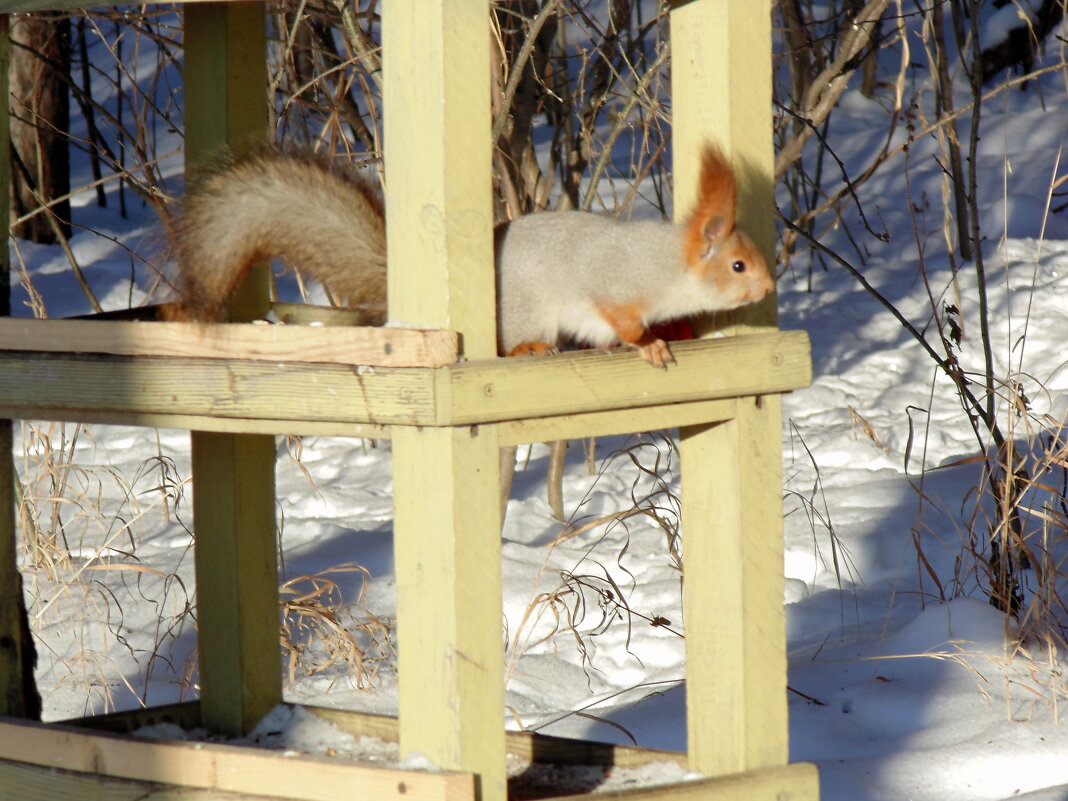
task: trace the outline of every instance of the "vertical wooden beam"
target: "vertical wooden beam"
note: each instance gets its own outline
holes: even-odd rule
[[[263,715],[282,700],[274,492],[275,445],[273,436],[192,432],[192,466],[194,481],[195,554],[201,709],[204,724],[209,730],[237,735],[247,733]]]
[[[779,396],[739,400],[739,415],[729,422],[683,430],[680,442],[684,561],[684,610],[686,641],[687,732],[690,767],[708,775],[720,775],[787,764],[788,734],[786,637],[783,592],[781,505],[781,458],[778,427],[771,431],[768,419],[779,419]]]
[[[267,138],[268,114],[265,17],[262,2],[190,3],[184,6],[185,73],[185,139],[186,173],[191,176],[227,151],[238,155],[263,144]],[[270,309],[268,266],[264,264],[252,272],[230,302],[231,320],[245,321],[262,316]]]
[[[245,733],[281,699],[274,492],[275,437],[191,432],[196,544],[195,548],[202,717],[207,728],[231,734]],[[265,17],[261,3],[207,3],[185,5],[186,173],[197,170],[225,147],[238,152],[266,140],[267,122]],[[251,276],[231,304],[231,320],[246,320],[266,312],[269,299],[265,266]]]
[[[506,798],[502,628],[498,442],[495,427],[444,428],[393,427],[395,521],[394,525],[398,631],[400,753],[422,752],[441,768],[465,770],[478,774],[481,800]]]
[[[724,424],[681,430],[683,526],[685,562],[684,597],[687,655],[688,755],[693,769],[714,775],[785,764],[788,759],[787,671],[782,569],[781,473],[781,405],[778,395],[739,402],[737,418]],[[705,0],[674,3],[671,16],[674,174],[677,214],[685,213],[696,192],[698,153],[705,139],[720,143],[734,163],[739,177],[739,223],[758,241],[772,265],[775,243],[771,79],[771,9],[769,0]],[[775,326],[775,302],[774,297],[733,317],[729,321],[756,328]]]
[[[774,154],[772,121],[771,0],[675,0],[671,11],[673,156],[676,215],[685,214],[696,196],[700,147],[708,139],[719,144],[730,157],[739,173],[739,224],[759,243],[771,263],[775,242],[775,229],[773,171]],[[774,302],[767,305],[774,311]]]
[[[385,168],[388,233],[390,318],[462,332],[465,355],[470,359],[496,356],[496,330],[491,163],[489,12],[487,0],[390,0],[382,9]]]
[[[41,705],[34,679],[35,651],[28,623],[21,576],[17,563],[17,498],[15,489],[18,478],[14,465],[13,420],[0,419],[0,715],[34,718],[40,718]],[[9,316],[11,296],[8,240],[10,232],[10,160],[8,156],[10,144],[8,79],[10,64],[9,16],[3,13],[0,17],[0,244],[0,316]]]
[[[497,437],[488,429],[423,430],[396,427],[392,433],[398,609],[400,745],[403,754],[420,751],[441,767],[471,771],[479,775],[481,799],[505,799],[505,776]],[[390,318],[461,331],[467,358],[486,358],[496,355],[495,283],[492,250],[493,225],[489,102],[490,98],[489,8],[486,0],[391,0],[382,7],[385,167],[388,232]]]

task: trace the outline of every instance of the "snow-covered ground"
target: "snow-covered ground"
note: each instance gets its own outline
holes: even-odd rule
[[[809,277],[803,251],[779,282],[782,327],[807,329],[813,344],[814,384],[785,398],[783,423],[786,603],[789,639],[792,758],[819,764],[823,797],[829,801],[977,801],[1015,798],[1068,800],[1068,732],[1060,720],[1065,688],[1055,642],[1068,611],[1020,620],[1008,619],[987,603],[978,575],[989,510],[975,437],[948,381],[895,319],[836,264]],[[192,697],[195,691],[193,598],[187,436],[181,431],[23,423],[15,452],[41,534],[25,558],[32,622],[40,639],[38,675],[49,719]],[[670,533],[641,514],[552,544],[561,531],[545,500],[546,447],[536,445],[521,457],[503,535],[508,726],[675,750],[685,748],[680,576]],[[1018,380],[1031,406],[1022,416],[1002,402],[999,419],[1021,452],[1036,455],[1068,407],[1068,371],[1063,369],[1068,310],[1068,214],[1045,215],[1050,187],[1068,168],[1062,158],[1068,108],[1064,75],[1053,73],[1026,91],[1011,89],[985,102],[979,169],[995,375],[1006,387]],[[361,689],[344,651],[306,649],[286,690],[292,700],[386,712],[395,710],[389,444],[310,438],[279,443],[278,492],[285,580],[293,580],[294,598],[320,576],[323,600],[367,653]],[[864,236],[864,275],[918,328],[930,331],[931,304],[953,297],[942,237],[940,170],[933,138],[926,136],[877,174],[860,192],[868,216],[891,234],[886,244]],[[564,487],[566,512],[576,523],[653,501],[670,517],[679,464],[669,436],[599,439],[592,475],[579,443],[571,443]],[[1026,600],[1038,585],[1056,589],[1063,556],[1065,473],[1056,463],[1040,477],[1050,491],[1028,495],[1030,545],[1049,558],[1024,574]],[[131,284],[132,264],[120,247],[89,232],[78,232],[71,243],[105,307],[140,303],[151,278]],[[830,141],[848,170],[857,169],[883,133],[871,121],[887,117],[883,108],[850,89],[835,114]],[[51,317],[88,311],[58,249],[18,244]],[[141,208],[127,221],[78,197],[76,221],[148,251],[160,236],[151,215]],[[959,275],[965,370],[981,365],[974,271],[965,263]],[[841,228],[821,234],[821,241],[844,254],[853,253]],[[16,314],[28,315],[24,292],[15,288]],[[661,484],[638,467],[659,465]],[[344,567],[355,561],[371,576]],[[49,503],[59,486],[66,500]]]

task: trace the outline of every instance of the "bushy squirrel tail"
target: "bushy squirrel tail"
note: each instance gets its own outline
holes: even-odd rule
[[[166,225],[172,256],[178,265],[179,300],[166,311],[168,319],[214,321],[233,290],[257,263],[276,257],[329,287],[338,300],[352,306],[384,307],[386,295],[386,242],[382,198],[369,179],[355,172],[334,168],[324,160],[310,155],[267,150],[202,177],[191,186],[180,211]]]

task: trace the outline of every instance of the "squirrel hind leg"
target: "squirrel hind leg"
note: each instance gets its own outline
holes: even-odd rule
[[[551,355],[559,353],[559,348],[555,345],[549,343],[538,341],[531,341],[522,343],[510,349],[506,355],[507,357],[521,356]]]

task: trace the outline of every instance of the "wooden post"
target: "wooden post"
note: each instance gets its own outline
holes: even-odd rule
[[[463,350],[468,359],[496,357],[496,329],[491,158],[489,11],[487,0],[392,0],[383,6],[383,70],[385,162],[388,233],[390,318],[463,332]]]
[[[700,147],[706,140],[718,143],[732,160],[739,175],[739,224],[760,245],[771,263],[776,236],[774,211],[771,44],[771,0],[692,0],[672,3],[671,19],[673,176],[676,214],[685,214],[696,196]],[[774,299],[756,307],[771,313],[760,317],[757,324],[774,325]],[[749,306],[747,322],[755,323]]]
[[[684,598],[687,656],[688,748],[691,768],[713,776],[787,764],[788,758],[787,670],[782,565],[781,476],[781,403],[778,395],[739,400],[737,417],[727,423],[681,429],[683,528],[685,561]],[[671,16],[673,126],[677,214],[685,214],[696,192],[698,153],[704,140],[717,142],[734,162],[739,178],[739,222],[761,246],[771,265],[774,251],[773,147],[771,121],[771,9],[768,0],[703,0],[676,4]],[[775,326],[775,296],[729,319],[742,327],[759,329]]]
[[[401,756],[420,751],[440,768],[475,772],[479,778],[479,797],[485,801],[506,799],[501,582],[500,517],[498,499],[498,440],[496,426],[453,428],[393,427],[394,528],[398,627],[399,727]]]
[[[18,478],[13,459],[13,420],[0,418],[0,714],[18,717],[40,718],[41,704],[34,680],[35,651],[29,627],[23,592],[23,586],[17,563],[17,501],[15,489]],[[0,300],[0,316],[8,316],[10,312],[10,271],[8,241],[10,230],[10,161],[7,156],[10,142],[8,77],[10,64],[9,16],[3,13],[0,17],[0,156]]]
[[[498,443],[495,428],[393,428],[395,541],[398,605],[400,747],[403,754],[420,751],[442,768],[472,771],[479,775],[481,799],[506,798],[498,480]],[[467,358],[490,358],[496,355],[490,127],[490,36],[487,0],[392,0],[382,6],[385,162],[388,233],[390,318],[460,331]]]
[[[680,443],[684,558],[684,610],[686,641],[687,733],[690,768],[714,776],[783,765],[788,762],[788,738],[786,636],[783,603],[780,446],[777,427],[771,439],[769,420],[779,418],[778,395],[759,398],[739,399],[738,417],[724,423],[685,429]]]
[[[274,493],[275,440],[273,436],[191,432],[194,491],[195,548],[202,717],[207,728],[235,735],[245,733],[281,699]],[[261,3],[204,3],[185,6],[186,172],[194,171],[226,146],[238,152],[265,139],[267,128],[265,20]],[[230,306],[232,320],[248,320],[265,312],[269,302],[266,266],[251,275]]]

